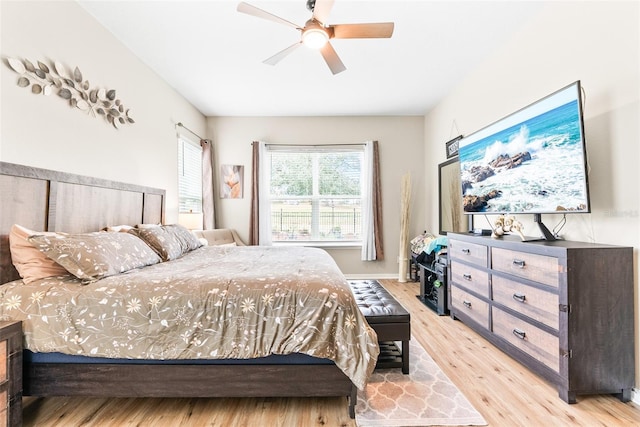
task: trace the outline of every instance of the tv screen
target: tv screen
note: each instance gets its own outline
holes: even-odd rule
[[[586,152],[583,125],[580,82],[577,81],[494,123],[460,140],[459,145],[459,157],[464,213],[496,213],[507,214],[530,213],[536,214],[551,213],[586,212],[590,211],[586,159]]]

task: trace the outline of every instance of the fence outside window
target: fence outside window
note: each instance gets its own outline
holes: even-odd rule
[[[321,240],[356,241],[361,240],[361,215],[360,208],[341,209],[331,208],[321,210],[318,214],[318,227],[311,226],[314,219],[311,211],[296,211],[286,210],[282,208],[278,209],[272,207],[271,216],[272,241]],[[318,236],[313,236],[311,230],[318,229]]]

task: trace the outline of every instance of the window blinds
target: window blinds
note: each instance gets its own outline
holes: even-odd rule
[[[180,136],[178,147],[178,172],[179,178],[178,182],[179,200],[179,213],[185,213],[191,212],[196,213],[202,213],[202,147]]]

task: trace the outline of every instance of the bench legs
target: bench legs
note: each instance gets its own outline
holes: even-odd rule
[[[409,374],[409,342],[408,340],[404,340],[403,342],[402,340],[402,373],[405,374]]]
[[[376,367],[376,369],[382,369],[401,368],[403,374],[409,374],[410,367],[409,340],[405,340],[401,341],[401,345],[397,340],[391,340],[387,341],[379,341],[380,349],[380,353]]]

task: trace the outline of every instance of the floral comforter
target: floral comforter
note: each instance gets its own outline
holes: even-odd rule
[[[85,285],[71,276],[41,279],[27,285],[20,280],[0,285],[0,319],[24,321],[25,347],[35,352],[56,352],[100,357],[142,359],[187,359],[252,358],[278,354],[301,353],[332,360],[361,390],[374,368],[379,351],[375,332],[370,328],[357,306],[348,284],[332,258],[323,250],[311,248],[252,247],[213,247],[196,249],[179,259],[134,270]]]

